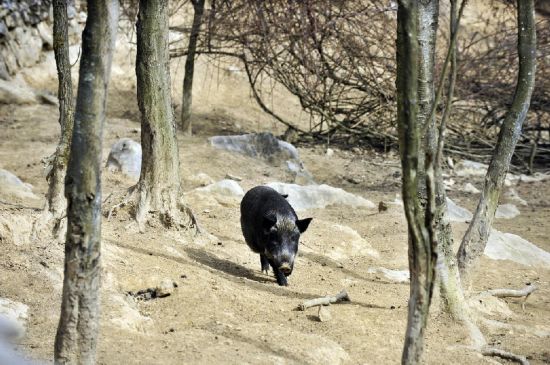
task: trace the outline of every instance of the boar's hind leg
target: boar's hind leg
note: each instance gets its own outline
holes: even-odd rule
[[[269,266],[270,266],[268,261],[266,257],[262,254],[260,254],[261,268],[262,273],[268,274],[269,272]]]
[[[288,284],[286,276],[284,275],[282,271],[281,271],[277,268],[273,267],[278,285],[283,286],[287,286]]]

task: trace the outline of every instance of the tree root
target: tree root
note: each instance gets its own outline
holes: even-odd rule
[[[103,212],[108,221],[120,210],[126,207],[134,208],[129,214],[134,218],[140,232],[145,232],[147,223],[152,224],[156,220],[162,224],[166,228],[170,228],[192,230],[195,234],[199,234],[203,231],[199,226],[195,216],[190,208],[184,203],[182,195],[176,194],[175,197],[170,196],[166,199],[161,199],[152,208],[151,194],[140,188],[139,183],[129,188],[124,194],[111,194],[105,199],[104,204],[111,207]],[[114,202],[119,201],[119,203]]]
[[[133,193],[132,188],[130,188],[120,203],[112,205],[109,210],[106,217],[108,222],[109,221],[110,221],[114,213],[115,214],[120,209],[126,206],[130,201],[132,197]],[[104,203],[108,201],[112,194],[111,194],[105,199]]]
[[[55,217],[49,209],[47,202],[45,207],[40,213],[33,223],[30,237],[32,241],[40,240],[47,236],[53,237],[54,240],[60,243],[64,241],[64,237],[66,232],[67,218],[66,213],[60,217]]]
[[[494,356],[502,358],[508,360],[516,362],[522,365],[529,365],[529,362],[526,357],[518,355],[499,349],[491,347],[485,347],[481,349],[481,351],[482,355],[487,356]]]
[[[308,308],[318,306],[328,305],[344,301],[350,301],[350,297],[345,289],[341,289],[343,290],[335,296],[329,296],[313,299],[302,303],[297,307],[302,311]]]

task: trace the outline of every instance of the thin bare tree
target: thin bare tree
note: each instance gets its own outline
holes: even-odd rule
[[[536,32],[534,4],[533,0],[517,0],[518,36],[517,46],[519,62],[519,70],[514,98],[501,127],[496,147],[485,178],[483,190],[472,220],[458,250],[458,263],[462,281],[468,285],[470,281],[469,277],[479,258],[483,253],[489,237],[499,198],[516,144],[521,134],[522,126],[530,106],[531,97],[535,83],[536,61]]]
[[[194,13],[192,25],[189,37],[185,66],[185,73],[183,83],[182,110],[181,111],[181,126],[184,133],[190,135],[192,134],[191,112],[192,104],[192,93],[194,70],[196,49],[205,6],[205,0],[191,0],[194,9]]]
[[[397,26],[397,76],[396,80],[397,98],[397,115],[400,144],[400,153],[403,172],[402,189],[405,213],[408,223],[409,241],[409,265],[411,281],[409,303],[408,320],[402,359],[402,364],[417,364],[421,362],[426,324],[434,286],[437,251],[432,228],[433,202],[433,169],[427,160],[425,172],[428,200],[427,209],[423,209],[419,196],[419,154],[422,150],[420,136],[422,123],[419,118],[419,90],[418,86],[420,53],[419,40],[419,19],[425,19],[430,14],[423,15],[430,10],[424,7],[420,9],[416,0],[401,0],[398,5]],[[427,60],[431,57],[425,54],[423,59]],[[429,98],[429,90],[426,96]]]
[[[87,5],[88,16],[82,38],[82,51],[73,134],[67,171],[65,192],[68,203],[67,216],[68,222],[65,251],[64,280],[61,313],[55,341],[55,364],[94,364],[96,359],[96,348],[98,339],[99,317],[99,308],[101,221],[101,159],[103,126],[105,118],[105,109],[112,56],[115,43],[118,15],[118,0],[104,0],[102,1],[89,1]]]
[[[73,90],[71,75],[71,67],[69,55],[69,51],[67,1],[61,0],[53,0],[53,45],[57,70],[58,80],[59,120],[61,135],[55,152],[49,159],[47,169],[49,170],[47,175],[48,189],[46,196],[46,203],[43,212],[38,218],[33,227],[33,234],[36,236],[42,228],[50,222],[53,224],[52,234],[61,241],[64,230],[63,220],[66,215],[67,202],[64,195],[64,184],[73,130],[74,117]]]

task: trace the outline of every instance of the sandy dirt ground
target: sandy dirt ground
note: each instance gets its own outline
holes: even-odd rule
[[[264,130],[284,131],[253,104],[242,74],[216,70],[204,60],[200,61],[194,100],[196,133],[192,138],[179,135],[182,181],[187,200],[201,225],[218,239],[196,241],[183,232],[166,230],[154,224],[141,234],[125,210],[103,222],[102,316],[98,354],[99,364],[393,364],[400,362],[407,317],[408,283],[396,283],[369,269],[380,267],[398,270],[407,270],[407,242],[406,223],[401,206],[389,204],[387,211],[335,205],[299,213],[300,217],[313,216],[313,222],[302,238],[299,255],[288,287],[279,287],[272,276],[261,274],[259,258],[244,244],[239,221],[239,198],[196,193],[196,175],[203,172],[217,181],[229,174],[241,177],[243,190],[272,181],[290,181],[288,172],[255,159],[214,149],[207,143],[208,136]],[[12,234],[0,241],[0,296],[29,305],[27,333],[18,346],[37,360],[51,361],[60,305],[62,283],[63,245],[51,239],[28,240],[28,235],[42,205],[46,186],[41,160],[53,152],[58,139],[57,106],[44,104],[23,106],[0,105],[0,167],[10,171],[32,186],[39,199],[18,199],[12,196],[1,196],[0,217]],[[529,298],[523,311],[520,298],[477,305],[489,312],[484,317],[502,323],[501,328],[481,326],[490,344],[528,357],[532,364],[550,364],[550,270],[521,265],[508,261],[496,261],[483,257],[474,278],[474,292],[495,288],[520,288],[532,282],[541,288]],[[400,169],[395,152],[384,155],[362,150],[346,151],[337,149],[329,158],[324,145],[299,148],[302,159],[316,181],[344,189],[374,202],[393,202],[400,190]],[[104,136],[104,161],[112,143],[123,136],[139,141],[139,118],[133,80],[132,53],[119,52],[115,61],[109,97],[109,111]],[[497,360],[484,357],[469,349],[467,331],[440,310],[437,298],[431,311],[426,338],[425,361],[429,364],[495,364]],[[518,207],[522,214],[512,220],[496,219],[495,226],[498,230],[517,234],[550,252],[550,180],[545,182],[523,183],[513,187],[529,205]],[[319,322],[316,308],[303,312],[294,310],[301,301],[338,292],[346,287],[352,302],[330,306],[332,321]],[[56,91],[55,66],[48,55],[43,65],[25,71],[22,76],[32,87]],[[144,301],[127,294],[155,286],[166,278],[178,283],[174,293],[167,297]],[[135,182],[119,174],[103,172],[103,196],[121,194]],[[289,117],[308,123],[295,100],[278,90],[273,98]],[[473,211],[478,196],[453,190],[448,193],[455,202]],[[178,105],[183,62],[173,61],[174,104]],[[454,178],[458,187],[469,181],[481,189],[481,178]],[[453,226],[457,243],[468,225],[459,222]]]

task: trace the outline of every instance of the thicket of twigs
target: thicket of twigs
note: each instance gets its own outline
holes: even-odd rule
[[[255,98],[263,109],[298,133],[298,143],[321,139],[346,146],[363,144],[386,150],[397,146],[395,87],[395,36],[396,8],[387,1],[342,1],[318,0],[290,1],[264,0],[242,1],[216,0],[211,3],[201,29],[198,53],[209,57],[232,56],[241,59]],[[499,128],[513,96],[517,72],[517,33],[514,8],[495,1],[490,12],[481,12],[463,27],[459,41],[458,76],[452,117],[448,125],[446,148],[449,154],[485,162],[490,159]],[[538,18],[538,64],[536,86],[531,107],[513,160],[514,168],[529,171],[550,165],[550,19],[542,14]],[[302,108],[310,114],[309,128],[300,128],[271,110],[265,91],[275,81],[299,98]],[[439,43],[447,43],[446,4],[442,4]],[[186,47],[182,44],[172,46],[171,57],[184,56]],[[436,64],[442,65],[443,53]]]

